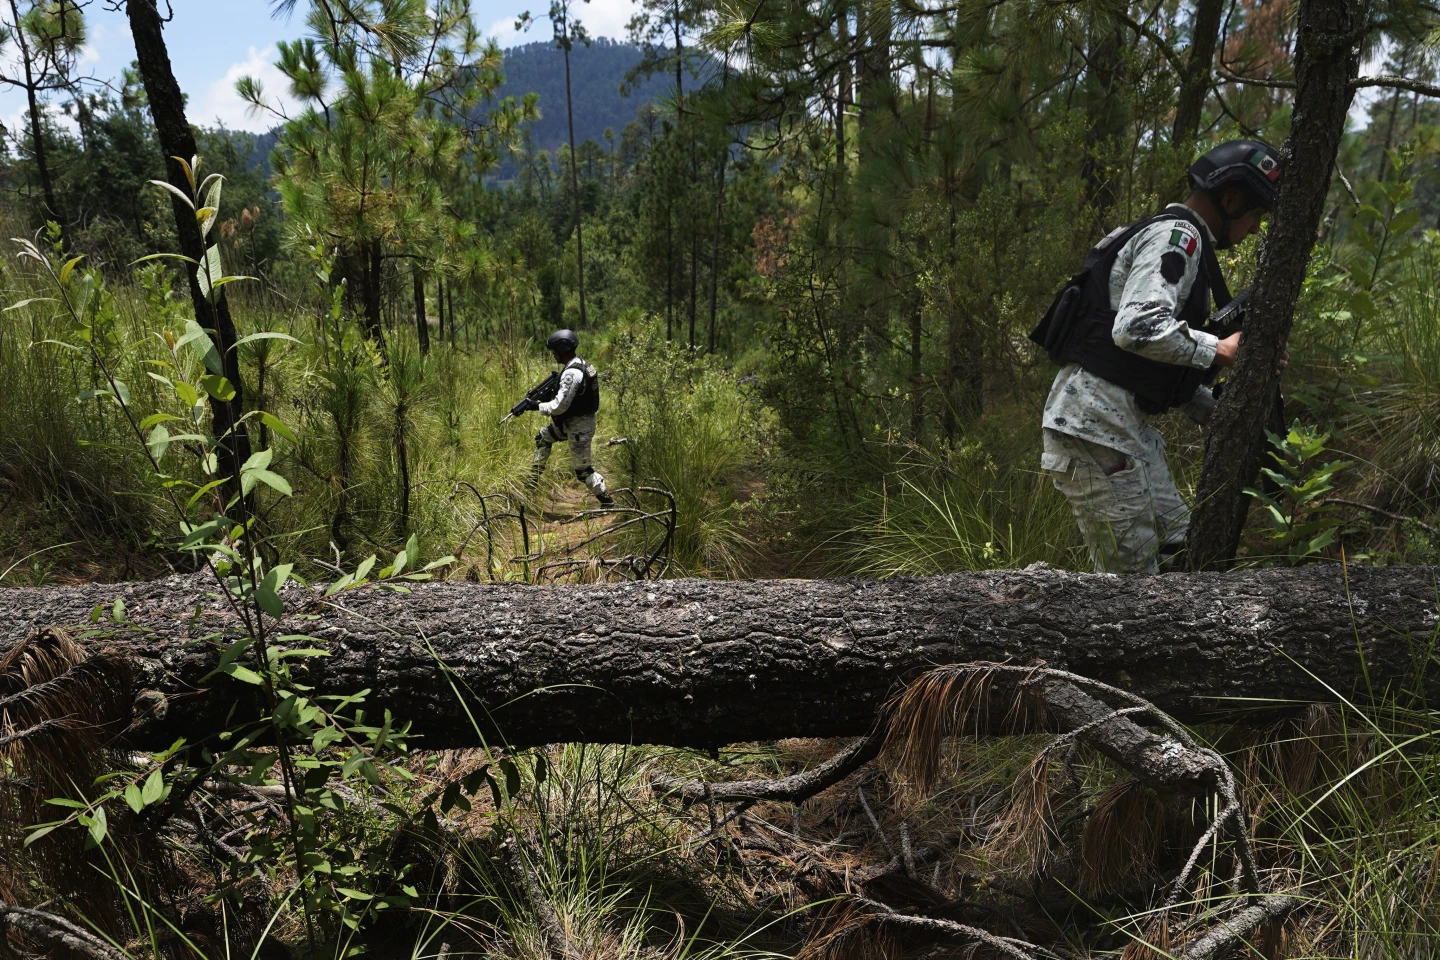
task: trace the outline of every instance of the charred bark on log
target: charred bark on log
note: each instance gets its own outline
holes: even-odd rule
[[[296,667],[317,696],[371,690],[366,708],[412,722],[417,747],[442,748],[505,740],[514,745],[560,742],[643,742],[702,747],[783,737],[866,736],[887,698],[907,681],[938,664],[986,661],[1017,664],[1039,661],[1132,691],[1181,721],[1244,713],[1259,699],[1302,704],[1351,694],[1364,698],[1398,692],[1440,702],[1440,675],[1431,670],[1418,690],[1406,687],[1437,624],[1435,568],[1352,569],[1317,568],[1124,578],[1044,570],[987,572],[914,579],[722,582],[683,580],[603,586],[432,583],[405,594],[365,588],[327,600],[296,590],[285,598],[291,612],[275,633],[309,635],[330,654]],[[222,644],[204,637],[236,634],[237,627],[202,576],[149,583],[0,591],[0,651],[46,626],[88,624],[92,610],[123,598],[127,622],[87,641],[91,648],[124,658],[136,677],[134,694],[149,713],[131,733],[135,746],[164,748],[180,735],[193,741],[224,729],[236,700],[254,696],[254,689],[226,678],[201,682],[214,667]]]

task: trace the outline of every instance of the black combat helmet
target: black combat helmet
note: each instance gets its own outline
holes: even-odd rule
[[[574,332],[568,329],[560,329],[551,334],[546,341],[547,348],[552,351],[575,352],[578,348],[578,337]]]
[[[1278,152],[1268,144],[1256,140],[1238,139],[1223,143],[1204,154],[1192,164],[1188,173],[1193,187],[1216,195],[1227,186],[1238,186],[1244,188],[1250,196],[1252,206],[1274,207],[1281,170]]]

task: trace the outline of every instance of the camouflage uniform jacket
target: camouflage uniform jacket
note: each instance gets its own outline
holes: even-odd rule
[[[1193,225],[1181,219],[1155,223],[1132,238],[1119,252],[1109,279],[1111,309],[1118,311],[1111,332],[1118,347],[1164,363],[1208,369],[1214,359],[1219,339],[1176,318],[1189,295],[1200,267],[1200,244]],[[1119,450],[1131,457],[1151,463],[1163,461],[1164,445],[1149,416],[1140,409],[1133,393],[1072,363],[1061,368],[1054,381],[1043,414],[1044,451],[1042,469],[1067,470],[1073,447],[1065,438],[1074,437]],[[1206,422],[1215,402],[1208,388],[1201,385],[1194,398],[1180,409],[1199,423]]]

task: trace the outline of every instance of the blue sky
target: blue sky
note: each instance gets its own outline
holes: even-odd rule
[[[273,96],[283,90],[283,80],[272,65],[276,41],[295,38],[303,34],[304,0],[289,19],[271,17],[269,0],[173,0],[174,20],[166,26],[167,44],[178,81],[189,98],[187,111],[193,123],[208,125],[220,122],[233,129],[264,130],[273,125],[273,120],[251,116],[234,92],[235,79],[248,74],[258,77]],[[86,9],[91,36],[82,58],[82,71],[103,79],[115,78],[135,57],[125,14],[107,10],[103,0]],[[550,30],[544,22],[517,36],[512,21],[526,9],[543,19],[548,0],[474,0],[477,24],[504,47],[547,38]],[[587,0],[577,6],[577,15],[594,36],[624,37],[625,25],[634,12],[634,0]],[[25,103],[23,94],[10,89],[0,90],[0,117],[12,132],[19,130]]]

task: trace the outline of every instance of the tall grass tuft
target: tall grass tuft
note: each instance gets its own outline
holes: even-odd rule
[[[657,482],[675,494],[678,517],[672,553],[674,564],[687,573],[733,576],[743,573],[752,543],[746,535],[737,499],[738,488],[759,460],[773,421],[767,409],[729,371],[702,358],[692,357],[686,348],[665,341],[654,323],[633,316],[612,343],[611,354],[615,431],[625,439],[620,454],[628,486]]]
[[[1038,453],[1018,449],[1013,440],[997,448],[994,441],[975,439],[937,452],[913,445],[883,446],[881,459],[896,464],[858,495],[858,502],[849,508],[858,518],[822,549],[842,570],[863,576],[888,577],[1000,568],[1019,568],[1038,561],[1064,567],[1083,566],[1076,526],[1066,501],[1038,468]]]

